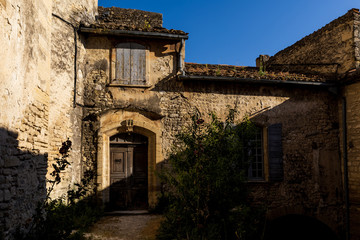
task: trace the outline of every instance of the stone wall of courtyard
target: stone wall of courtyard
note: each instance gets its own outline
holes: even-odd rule
[[[0,89],[0,155],[0,234],[9,240],[16,229],[25,232],[31,225],[33,215],[38,202],[43,200],[46,195],[46,177],[51,160],[57,156],[61,143],[69,138],[73,142],[80,142],[79,120],[82,110],[73,108],[74,74],[74,31],[72,27],[52,15],[57,15],[77,26],[82,22],[86,23],[94,20],[97,9],[97,1],[50,1],[0,0],[0,38],[1,50],[0,74],[1,78]],[[79,163],[80,146],[75,144],[71,158],[72,166],[70,170],[71,179],[53,195],[60,196],[72,182],[80,178]],[[80,66],[83,48],[80,40],[77,35],[79,52],[78,62]],[[75,73],[81,75],[81,72]]]

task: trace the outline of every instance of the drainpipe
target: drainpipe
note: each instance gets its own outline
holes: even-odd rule
[[[77,31],[78,29],[73,24],[59,16],[53,13],[52,16],[56,17],[57,18],[73,28],[74,36],[74,49],[75,47],[74,54],[74,86],[73,103],[73,108],[75,108],[77,104],[76,105],[76,100],[77,82]]]
[[[345,200],[345,205],[346,209],[345,216],[345,222],[346,240],[350,240],[350,211],[349,196],[348,175],[348,164],[347,143],[347,121],[346,110],[347,108],[346,103],[346,99],[344,96],[342,99],[342,121],[343,137],[342,142],[343,140],[343,156],[344,160],[343,164],[344,172],[344,180]]]
[[[185,43],[185,39],[181,39],[179,52],[178,59],[178,72],[182,73],[181,74],[181,76],[184,76],[185,75],[182,59],[183,57],[182,50]]]

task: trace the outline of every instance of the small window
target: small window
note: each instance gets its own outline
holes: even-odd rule
[[[116,60],[115,69],[115,80],[112,82],[116,84],[135,85],[146,85],[146,50],[145,46],[132,42],[128,42],[124,43],[121,43],[116,46],[115,55]]]
[[[255,126],[255,131],[251,134],[242,136],[240,135],[243,146],[243,155],[245,159],[248,164],[248,180],[253,181],[263,181],[278,182],[283,181],[284,174],[283,169],[282,135],[282,124],[273,124],[268,127],[266,132],[262,127]]]
[[[258,127],[256,127],[255,132],[252,137],[248,143],[247,152],[247,156],[249,161],[248,178],[250,180],[264,180],[264,168],[263,147],[263,133],[262,128]]]

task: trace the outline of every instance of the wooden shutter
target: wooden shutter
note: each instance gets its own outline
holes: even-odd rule
[[[136,85],[137,85],[145,84],[145,68],[146,64],[145,60],[146,56],[145,47],[139,44],[135,43],[131,43],[131,84]]]
[[[268,156],[269,162],[269,181],[282,181],[283,179],[283,166],[282,139],[282,125],[280,124],[275,124],[268,127],[268,150],[269,158]]]
[[[115,76],[117,81],[122,84],[130,84],[131,78],[131,47],[130,43],[121,43],[116,46],[116,72]]]

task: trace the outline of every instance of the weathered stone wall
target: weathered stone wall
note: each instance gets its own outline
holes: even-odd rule
[[[277,123],[282,123],[282,135],[284,170],[284,181],[277,183],[265,182],[251,183],[254,201],[264,204],[268,207],[268,217],[274,218],[290,214],[299,214],[312,216],[317,218],[328,225],[337,232],[341,232],[343,219],[343,203],[341,173],[341,164],[339,156],[337,104],[337,97],[323,91],[299,89],[287,89],[226,84],[193,84],[177,88],[179,92],[169,92],[162,108],[166,116],[162,119],[164,131],[168,134],[163,140],[164,144],[170,142],[177,130],[181,128],[184,119],[192,107],[196,109],[204,116],[211,111],[223,117],[227,114],[227,106],[238,106],[239,115],[237,119],[239,121],[245,116],[250,116],[253,122],[264,127]],[[181,106],[177,109],[172,109],[168,106]]]
[[[115,46],[116,39],[90,36],[86,41],[87,59],[86,83],[88,87],[84,101],[90,104],[85,112],[85,119],[90,119],[84,129],[84,139],[90,139],[83,144],[88,149],[98,149],[93,140],[107,123],[102,116],[113,113],[117,120],[118,124],[111,122],[112,126],[107,128],[116,130],[116,126],[121,127],[121,122],[130,116],[135,121],[142,122],[144,117],[155,126],[160,133],[160,143],[159,148],[165,159],[177,134],[188,123],[192,114],[199,113],[204,119],[208,119],[208,113],[214,112],[223,119],[227,114],[228,106],[232,107],[237,106],[238,114],[237,121],[241,121],[245,116],[250,116],[254,122],[265,128],[272,124],[282,123],[284,167],[284,181],[276,183],[266,181],[262,182],[252,183],[254,187],[253,197],[255,202],[265,203],[269,210],[268,215],[272,218],[289,214],[302,214],[315,217],[327,224],[338,233],[342,231],[343,213],[343,203],[341,173],[341,167],[338,138],[339,130],[339,122],[337,112],[337,98],[325,89],[273,87],[227,83],[196,82],[188,83],[178,81],[174,75],[176,54],[170,52],[166,55],[163,49],[175,49],[175,47],[162,42],[155,41],[149,44],[149,54],[148,63],[151,67],[150,87],[138,88],[106,85],[110,82],[110,49]],[[98,173],[103,174],[104,159],[98,159],[100,169]],[[103,153],[97,156],[103,157],[106,152],[102,149]],[[85,149],[84,154],[90,154]],[[142,118],[136,117],[139,113]],[[158,189],[155,183],[154,190]]]
[[[292,213],[298,213],[316,217],[339,232],[343,216],[338,134],[337,99],[325,90],[313,89],[266,87],[225,83],[184,83],[176,80],[178,43],[161,41],[143,42],[147,50],[148,86],[134,88],[111,86],[112,66],[111,52],[113,47],[122,40],[110,37],[78,36],[73,30],[81,23],[86,25],[95,20],[97,1],[54,0],[50,1],[0,0],[0,33],[1,55],[6,61],[0,61],[0,72],[2,80],[0,84],[0,107],[7,110],[0,113],[0,229],[8,238],[18,225],[22,231],[29,227],[37,202],[43,199],[46,193],[46,181],[47,167],[57,155],[61,142],[69,138],[73,143],[70,159],[71,165],[61,185],[56,188],[53,197],[63,195],[70,185],[80,180],[82,171],[97,170],[98,157],[107,152],[99,152],[99,131],[115,131],[126,118],[134,118],[138,132],[150,135],[153,142],[151,153],[155,164],[159,164],[168,153],[177,133],[187,124],[192,114],[196,112],[206,119],[208,113],[214,112],[223,119],[227,113],[227,106],[238,106],[239,113],[237,121],[248,115],[258,124],[265,128],[271,124],[283,123],[284,181],[279,183],[263,182],[254,183],[253,201],[266,203],[269,209],[269,216],[274,217]],[[358,61],[360,54],[358,43],[359,35],[358,28],[359,14],[353,10],[347,14],[273,57],[271,64],[284,64],[288,67],[298,64],[316,64],[305,70],[324,73],[343,73],[355,67],[353,59],[354,51]],[[135,15],[139,18],[135,24],[162,27],[161,14],[149,15],[154,23],[140,17],[145,12],[137,11]],[[154,199],[159,186],[152,174],[149,189]],[[354,130],[349,131],[355,134],[357,126],[354,122]],[[349,90],[349,96],[355,98],[355,94]],[[328,56],[327,61],[323,62],[323,56]]]
[[[76,26],[80,24],[80,23],[86,25],[93,23],[95,19],[95,17],[98,13],[98,0],[65,0],[67,1],[59,0],[52,0],[53,4],[52,5],[52,13],[60,16],[68,21],[72,23]]]
[[[360,88],[360,83],[356,83],[346,86],[343,90],[343,94],[346,100],[347,136],[347,146],[348,168],[349,190],[350,212],[350,232],[353,239],[360,239],[360,233],[358,229],[358,225],[360,224],[360,183],[360,143],[359,130],[360,132],[359,118],[358,114],[360,110],[359,108],[360,100],[359,94]],[[342,118],[343,111],[339,111],[339,117]],[[342,107],[343,101],[339,102],[339,107]],[[341,131],[341,139],[343,139],[343,131]],[[343,154],[344,149],[341,149]],[[340,144],[343,144],[342,140]],[[342,120],[341,125],[342,127]]]
[[[48,114],[49,106],[48,75],[50,71],[50,54],[49,47],[51,36],[51,1],[11,1],[5,0],[0,2],[0,38],[1,50],[0,76],[1,80],[0,85],[0,107],[1,111],[0,116],[0,150],[1,154],[0,161],[0,233],[4,232],[5,236],[10,234],[18,225],[21,230],[28,227],[31,222],[31,218],[38,203],[46,194],[45,179],[47,168],[48,136]]]
[[[87,53],[86,58],[86,65],[84,68],[85,75],[84,108],[83,135],[83,162],[84,170],[91,170],[97,168],[90,164],[102,161],[98,159],[99,150],[98,148],[102,139],[99,139],[98,132],[102,132],[100,121],[102,116],[114,110],[124,111],[129,113],[136,112],[155,122],[159,121],[162,117],[162,110],[160,107],[160,99],[159,94],[155,90],[160,82],[164,81],[168,81],[175,76],[177,59],[176,48],[179,49],[179,43],[175,44],[170,44],[159,40],[151,43],[142,42],[136,41],[146,46],[147,52],[146,56],[147,62],[147,86],[136,88],[128,88],[111,86],[111,78],[113,69],[110,59],[114,47],[121,41],[130,41],[133,39],[117,39],[110,37],[96,37],[91,35],[86,38],[85,44]],[[106,187],[102,188],[103,183],[98,182],[100,185],[99,189],[106,191]],[[149,188],[156,188],[156,182],[153,180],[153,185]],[[105,174],[99,173],[99,178]],[[116,126],[120,127],[121,121]],[[153,199],[157,198],[154,193]]]
[[[80,143],[80,136],[78,116],[81,112],[73,109],[72,93],[74,61],[73,48],[73,29],[52,16],[53,12],[76,25],[81,21],[85,22],[94,21],[97,1],[50,1],[0,0],[0,42],[1,46],[0,55],[3,59],[0,63],[0,110],[0,171],[0,233],[9,239],[17,227],[22,231],[26,231],[31,224],[33,214],[38,202],[44,199],[46,192],[46,179],[48,160],[54,157],[62,142],[69,138],[74,142]],[[79,155],[80,146],[74,145],[74,155]],[[74,164],[74,170],[78,171],[78,166]],[[78,46],[81,50],[81,40]],[[79,178],[79,172],[75,177]]]
[[[355,53],[355,58],[356,68],[359,69],[360,65],[360,15],[359,13],[354,15],[354,35]]]
[[[58,157],[58,150],[62,142],[69,138],[73,142],[69,161],[71,164],[68,168],[63,180],[54,190],[51,197],[59,197],[65,193],[75,183],[80,181],[82,175],[81,156],[81,130],[83,95],[84,86],[83,83],[83,75],[84,57],[86,53],[81,39],[76,30],[79,25],[94,22],[97,1],[54,1],[52,11],[58,17],[52,16],[51,37],[51,65],[50,78],[55,80],[49,82],[50,101],[49,116],[49,139],[51,139],[49,146],[49,166],[52,165],[54,158]]]
[[[317,31],[305,37],[289,47],[279,52],[269,59],[268,65],[272,68],[279,69],[285,71],[292,71],[310,73],[319,73],[337,76],[336,74],[344,75],[347,71],[356,68],[359,64],[359,13],[357,9],[352,9],[343,16],[333,21]]]

